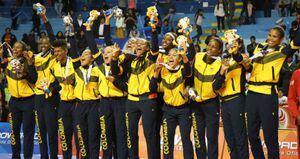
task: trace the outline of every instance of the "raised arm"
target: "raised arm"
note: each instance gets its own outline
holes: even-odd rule
[[[104,33],[104,39],[106,46],[108,46],[113,45],[112,36],[111,38],[110,24],[110,20],[113,15],[113,14],[110,15],[105,17]]]
[[[189,62],[191,62],[192,63],[194,59],[196,53],[194,45],[192,41],[187,41],[189,42],[188,53],[187,57],[188,57]]]
[[[226,73],[230,65],[229,66],[229,61],[225,60],[223,60],[222,63],[222,65],[220,69],[217,73],[214,78],[213,85],[213,90],[217,91],[221,89],[225,81],[226,75]]]
[[[161,65],[156,65],[154,70],[154,74],[150,81],[149,87],[150,89],[150,93],[156,93],[158,89],[158,85],[161,81],[161,72],[160,74],[162,67]]]
[[[37,78],[37,74],[34,64],[34,60],[33,53],[29,51],[28,52],[24,52],[23,55],[26,60],[24,67],[24,68],[26,72],[26,77],[25,77],[28,82],[34,84],[36,83]]]
[[[46,9],[43,5],[43,13],[41,14],[40,15],[45,26],[48,36],[50,40],[51,45],[54,41],[55,39],[55,37],[52,26],[51,25],[47,18],[46,13]]]
[[[190,65],[188,57],[187,58],[186,54],[182,54],[181,57],[182,55],[183,67],[182,72],[182,76],[188,78],[192,76],[192,72],[191,65]]]
[[[94,36],[92,30],[92,24],[94,23],[91,23],[87,25],[86,28],[86,34],[85,34],[88,45],[93,54],[97,54],[99,51],[97,47],[97,44],[96,44]]]
[[[156,24],[153,28],[152,26],[151,39],[151,51],[149,55],[148,54],[148,59],[149,59],[154,62],[156,62],[158,55],[159,51],[158,40],[158,33],[156,29]]]

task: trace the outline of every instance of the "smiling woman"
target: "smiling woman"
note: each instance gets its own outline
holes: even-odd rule
[[[13,158],[20,158],[21,146],[21,142],[20,135],[21,125],[23,125],[24,138],[23,149],[25,158],[31,158],[33,151],[34,129],[34,95],[35,93],[33,89],[37,77],[36,72],[34,68],[33,57],[32,53],[26,51],[26,44],[21,41],[17,41],[14,45],[12,51],[13,57],[10,57],[8,61],[9,61],[5,68],[5,73],[9,91],[11,95],[8,106],[9,108],[9,120],[11,127],[11,142]]]
[[[290,44],[284,47],[280,45],[284,37],[284,30],[280,27],[276,26],[270,30],[267,39],[267,44],[258,45],[254,52],[254,56],[257,54],[263,54],[258,58],[253,59],[248,71],[252,73],[249,80],[248,92],[246,98],[246,110],[247,116],[248,134],[252,152],[255,158],[264,158],[264,155],[259,137],[259,129],[261,124],[265,138],[268,151],[268,158],[279,158],[278,131],[278,124],[268,124],[271,123],[278,123],[278,105],[277,84],[279,80],[279,73],[286,58],[292,56],[300,47],[300,30],[298,30],[294,39]]]

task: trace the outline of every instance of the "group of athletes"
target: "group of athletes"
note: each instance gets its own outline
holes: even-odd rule
[[[105,46],[102,50],[97,47],[92,31],[93,20],[86,25],[86,39],[90,48],[78,53],[77,44],[74,35],[74,28],[68,35],[68,43],[64,40],[56,40],[50,23],[46,18],[46,8],[41,15],[49,37],[39,39],[40,53],[35,54],[26,50],[27,46],[24,42],[18,41],[12,46],[12,50],[6,45],[2,45],[2,53],[11,52],[12,56],[2,61],[11,97],[9,103],[9,116],[11,127],[11,142],[13,158],[20,158],[21,147],[20,136],[21,125],[23,125],[24,140],[23,144],[24,158],[32,158],[33,152],[35,125],[37,126],[38,140],[42,159],[57,158],[58,152],[58,136],[60,137],[63,156],[66,159],[72,158],[72,138],[74,137],[76,145],[76,157],[82,159],[93,158],[99,158],[100,144],[103,152],[102,158],[128,158],[135,159],[139,158],[139,142],[138,131],[140,118],[142,117],[142,124],[147,145],[148,159],[160,159],[162,153],[164,158],[173,158],[174,138],[176,126],[179,125],[183,148],[184,159],[193,159],[195,150],[197,158],[204,159],[218,159],[218,142],[220,110],[223,123],[225,136],[231,158],[236,159],[249,159],[248,140],[255,159],[265,159],[259,134],[259,130],[262,126],[269,159],[279,159],[278,130],[278,108],[277,85],[280,70],[286,58],[292,56],[300,46],[300,34],[298,30],[294,40],[286,46],[280,46],[284,36],[284,30],[278,26],[271,28],[265,43],[258,45],[253,54],[262,54],[256,58],[250,58],[240,49],[242,45],[240,39],[233,42],[228,49],[229,54],[220,58],[223,51],[223,41],[217,38],[211,38],[205,52],[196,53],[188,32],[182,33],[188,39],[189,47],[183,46],[180,50],[173,42],[179,36],[171,31],[163,36],[162,45],[163,51],[159,50],[158,35],[155,25],[151,27],[151,41],[141,38],[130,38],[122,50],[113,42],[110,33],[110,20],[112,15],[106,16],[104,30]],[[192,129],[194,136],[194,147],[190,137]],[[163,138],[163,147],[160,146],[160,138]],[[246,73],[251,73],[247,82]]]

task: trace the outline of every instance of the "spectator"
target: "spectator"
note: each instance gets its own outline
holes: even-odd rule
[[[128,37],[130,32],[135,26],[136,28],[136,23],[137,19],[135,15],[133,10],[131,9],[129,9],[127,14],[126,15],[125,21],[126,27],[127,35]]]
[[[165,19],[163,22],[162,30],[162,34],[164,35],[169,32],[172,32],[173,30],[169,23],[168,19]]]
[[[85,31],[84,30],[80,30],[80,31],[77,37],[77,42],[78,48],[80,53],[84,51],[88,45],[85,37]]]
[[[128,9],[132,10],[136,10],[136,0],[128,0]]]
[[[281,105],[286,105],[287,104],[287,100],[288,100],[287,96],[284,95],[282,89],[279,89],[278,92],[278,104]]]
[[[295,0],[295,2],[293,4],[293,9],[296,14],[299,13],[300,13],[300,0]]]
[[[69,14],[73,21],[73,23],[76,19],[76,16],[73,10],[70,10],[68,14]]]
[[[37,43],[35,38],[35,34],[34,31],[31,31],[29,35],[28,36],[28,45],[30,46],[30,50],[34,53],[37,53]]]
[[[171,0],[166,0],[165,2],[161,2],[157,1],[157,6],[159,6],[162,10],[164,16],[162,20],[163,22],[166,19],[168,19],[169,24],[173,29],[174,27],[174,15],[176,11],[175,5],[173,4],[172,4]]]
[[[285,5],[284,4],[284,0],[279,0],[278,3],[277,3],[275,8],[277,9],[278,13],[279,16],[282,17],[283,17],[284,13],[284,9]]]
[[[119,8],[122,8],[120,9],[125,10],[127,8],[126,4],[126,0],[118,0],[118,4]]]
[[[88,8],[86,5],[84,5],[81,12],[82,18],[84,22],[87,21],[88,17],[89,17],[89,13]]]
[[[249,20],[247,20],[248,15],[247,8],[248,0],[242,0],[243,5],[242,3],[243,8],[242,6],[242,12],[241,10],[239,21],[240,19],[240,24],[245,24],[245,22]]]
[[[13,4],[10,10],[10,15],[12,20],[11,27],[13,30],[17,30],[18,24],[17,25],[18,17],[17,15],[18,13],[17,5],[15,4]]]
[[[78,33],[82,30],[85,30],[84,24],[83,26],[84,21],[81,14],[78,14],[78,15],[75,21],[74,22],[74,28],[77,33]]]
[[[40,40],[42,38],[46,38],[47,36],[46,32],[42,31],[40,34]]]
[[[205,40],[205,44],[208,45],[209,41],[213,38],[219,38],[218,34],[217,36],[217,31],[214,27],[213,29],[212,27],[211,34],[210,36],[209,34]]]
[[[254,7],[251,1],[249,0],[247,4],[247,9],[248,15],[247,13],[248,17],[247,20],[249,20],[245,22],[248,24],[255,24],[254,9]]]
[[[291,12],[292,8],[291,5],[292,7],[291,0],[285,0],[285,15],[287,16],[291,16]]]
[[[236,41],[238,41],[239,47],[239,52],[243,54],[246,53],[245,48],[244,40],[241,38],[240,38]]]
[[[11,46],[15,45],[14,44],[17,40],[16,36],[15,35],[11,33],[11,29],[10,28],[6,28],[5,31],[5,33],[2,37],[2,43],[5,42],[6,42]]]
[[[101,6],[102,9],[105,10],[111,9],[110,8],[110,7],[106,1],[104,0],[103,0]]]
[[[73,7],[72,3],[74,3],[69,0],[64,0],[63,3],[62,13],[66,14],[70,12],[72,9],[73,11]]]
[[[217,18],[218,30],[221,31],[225,30],[225,26],[224,22],[225,16],[225,10],[224,5],[225,7],[223,0],[218,0],[218,3],[215,5],[214,12],[215,17]]]
[[[202,34],[202,27],[201,27],[203,20],[203,11],[202,9],[198,9],[198,10],[195,15],[194,17],[196,30],[197,31],[196,35],[192,38],[193,40],[196,39],[196,41],[200,41],[200,37]]]
[[[94,24],[94,29],[95,27],[94,32],[94,36],[100,38],[98,37],[103,38],[104,36],[104,31],[105,19],[104,17],[100,17],[98,21],[97,19]]]
[[[265,0],[264,3],[265,8],[264,9],[264,17],[271,17],[271,13],[272,1],[270,0]]]
[[[54,7],[56,12],[59,17],[63,16],[61,15],[63,7],[63,5],[62,0],[55,0]]]
[[[298,12],[297,11],[296,18],[293,22],[297,23],[299,29],[300,27],[300,12]]]
[[[22,39],[21,39],[27,46],[29,41],[28,40],[28,35],[29,34],[25,33],[22,35]]]
[[[278,6],[279,12],[281,17],[289,16],[290,8],[291,10],[290,4],[291,6],[291,1],[289,0],[279,0],[278,2]]]
[[[136,38],[140,37],[140,34],[136,27],[132,27],[134,28],[130,31],[129,36],[131,38]]]
[[[32,20],[33,26],[32,30],[35,32],[37,32],[38,35],[40,35],[40,19],[39,15],[38,15],[36,10],[33,10]]]
[[[125,17],[123,16],[119,17],[117,17],[116,20],[116,37],[119,38],[125,38],[125,28],[126,26],[125,21]]]
[[[234,0],[227,0],[227,4],[226,5],[227,11],[226,15],[228,28],[231,29],[232,27],[233,18],[235,13],[235,7]]]
[[[280,73],[280,77],[281,87],[283,91],[283,93],[286,97],[288,94],[288,90],[290,82],[291,77],[293,73],[296,70],[297,66],[298,65],[293,62],[293,57],[288,57],[290,58],[287,58],[283,65],[281,70]]]
[[[247,50],[249,57],[252,57],[253,55],[253,53],[258,44],[256,41],[256,37],[255,36],[251,36],[250,39],[250,43],[251,44],[247,45]]]
[[[293,21],[291,25],[292,27],[289,32],[289,38],[291,42],[293,39],[294,39],[296,31],[297,31],[299,27],[298,26],[297,22],[295,21]]]
[[[59,40],[59,39],[64,40],[65,39],[64,35],[62,31],[58,31],[56,35],[56,39]]]

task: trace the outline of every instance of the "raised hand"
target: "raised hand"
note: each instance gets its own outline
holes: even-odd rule
[[[17,74],[19,74],[20,77],[23,77],[27,75],[27,71],[24,66],[23,63],[21,66],[20,64],[19,71],[18,69]]]
[[[229,46],[228,53],[233,54],[237,54],[238,53],[239,45],[237,41],[235,41],[237,40],[233,41],[231,45]]]
[[[223,75],[226,73],[230,65],[229,63],[229,59],[223,59],[222,61],[222,65],[220,70],[220,74]]]
[[[115,78],[112,76],[107,76],[106,79],[111,82],[114,82]]]
[[[34,64],[34,57],[32,52],[30,51],[24,51],[23,54],[23,56],[26,60],[28,64],[29,66],[30,64],[30,66]]]
[[[104,14],[105,20],[105,24],[108,25],[110,24],[110,21],[112,17],[114,14],[114,13],[111,14],[107,16],[108,15]]]

